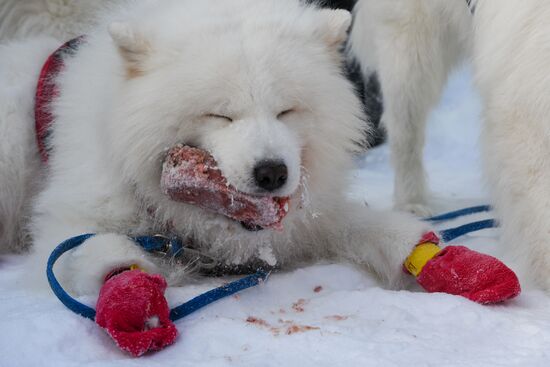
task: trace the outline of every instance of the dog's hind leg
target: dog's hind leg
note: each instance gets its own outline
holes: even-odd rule
[[[426,174],[423,163],[423,155],[425,128],[427,116],[438,101],[450,71],[465,52],[468,46],[470,19],[470,15],[465,4],[446,4],[423,0],[413,0],[385,2],[374,0],[360,0],[355,9],[355,21],[351,36],[351,51],[360,61],[365,73],[376,71],[380,81],[384,105],[382,124],[387,129],[393,164],[395,169],[394,188],[394,199],[396,208],[422,215],[428,215]]]

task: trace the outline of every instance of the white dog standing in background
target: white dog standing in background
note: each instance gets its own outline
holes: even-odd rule
[[[170,275],[178,270],[158,264],[155,257],[145,254],[125,235],[167,233],[191,240],[200,251],[226,264],[243,264],[258,258],[286,267],[321,258],[348,260],[379,275],[388,287],[402,288],[410,277],[402,272],[402,263],[428,226],[404,214],[376,212],[346,199],[347,177],[353,165],[353,153],[363,135],[362,108],[350,82],[341,74],[339,49],[352,19],[348,11],[323,10],[292,0],[166,0],[161,8],[150,1],[139,1],[129,9],[110,15],[80,46],[75,55],[65,60],[65,68],[57,80],[60,94],[52,104],[55,121],[50,142],[52,149],[48,165],[41,167],[34,138],[33,101],[36,78],[44,60],[60,45],[53,39],[32,40],[0,48],[0,101],[0,134],[3,150],[0,165],[0,223],[15,223],[17,228],[29,228],[34,242],[28,268],[37,283],[45,284],[44,270],[47,257],[57,244],[72,236],[90,232],[101,233],[64,258],[58,269],[63,283],[78,294],[97,292],[104,275],[114,268],[136,263],[144,268]],[[288,168],[288,181],[265,195],[291,196],[290,212],[283,221],[284,231],[249,232],[236,222],[187,204],[172,201],[160,191],[160,171],[167,149],[181,142],[210,150],[229,182],[242,192],[258,193],[252,167],[269,158],[283,161]],[[0,237],[0,243],[21,246],[20,236],[4,230]],[[21,213],[14,209],[31,207],[32,211]],[[10,169],[21,173],[12,176]]]
[[[550,21],[550,3],[545,0],[481,0],[469,2],[461,0],[359,0],[355,10],[356,19],[351,38],[351,50],[361,62],[365,73],[377,72],[380,79],[384,102],[383,122],[387,128],[395,172],[395,207],[422,215],[430,212],[422,158],[426,117],[439,98],[448,75],[455,65],[466,57],[472,56],[476,80],[483,101],[484,119],[481,143],[489,187],[501,226],[501,241],[505,250],[515,263],[522,280],[530,280],[550,291]]]
[[[505,0],[479,0],[476,8],[473,62],[477,81],[484,107],[484,122],[481,141],[486,172],[502,229],[502,242],[511,256],[521,264],[520,269],[523,274],[550,291],[550,21],[550,2],[543,0],[525,0],[521,1]]]
[[[379,79],[383,98],[384,110],[381,121],[387,132],[392,155],[392,162],[395,169],[394,188],[394,202],[397,209],[409,211],[421,216],[430,214],[426,176],[423,161],[423,155],[426,119],[429,113],[438,102],[450,72],[469,54],[471,46],[472,15],[465,0],[359,0],[354,9],[355,20],[350,39],[350,51],[359,60],[365,76],[376,72]]]

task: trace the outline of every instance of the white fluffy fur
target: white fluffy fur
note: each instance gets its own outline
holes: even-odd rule
[[[41,173],[33,122],[34,110],[34,100],[32,92],[35,88],[42,63],[51,52],[52,48],[58,47],[58,42],[50,39],[28,41],[24,44],[0,45],[0,118],[0,252],[18,250],[28,246],[28,232],[24,223],[30,218],[30,201],[40,189]]]
[[[39,175],[31,112],[35,77],[46,55],[57,46],[53,41],[31,42],[3,47],[0,60],[13,60],[9,68],[2,67],[2,89],[8,79],[18,78],[20,104],[0,99],[0,133],[3,151],[0,179],[0,223],[17,220],[19,227],[30,226],[34,244],[28,267],[33,284],[45,284],[44,270],[46,259],[56,244],[69,237],[88,232],[102,233],[66,258],[57,268],[65,285],[80,294],[97,292],[99,281],[109,267],[137,262],[148,269],[171,275],[178,271],[139,251],[125,235],[165,233],[172,223],[178,236],[192,238],[200,250],[228,263],[237,264],[271,252],[280,266],[287,267],[318,259],[343,259],[373,270],[391,287],[403,287],[407,278],[400,265],[427,226],[404,214],[374,212],[359,203],[346,201],[345,194],[355,143],[362,137],[361,107],[349,82],[340,73],[338,47],[350,22],[350,13],[317,9],[294,0],[166,0],[161,7],[145,0],[104,20],[72,58],[67,59],[65,71],[57,80],[61,93],[53,105],[56,120],[51,144],[54,149],[44,175]],[[189,205],[172,202],[159,189],[161,163],[167,149],[180,142],[201,146],[212,152],[230,182],[242,191],[256,192],[250,173],[255,162],[268,158],[284,159],[289,167],[289,181],[277,194],[292,194],[291,207],[282,232],[266,230],[255,233],[244,230],[240,224]],[[16,198],[24,203],[32,199],[33,213],[30,223],[14,207],[27,207],[13,202]],[[40,179],[46,185],[33,200],[30,190],[22,191]],[[3,231],[0,244],[17,245],[17,236]],[[6,175],[8,167],[24,171],[25,175]],[[230,116],[234,122],[208,116],[212,114]],[[279,113],[290,109],[294,111],[279,117]],[[19,191],[5,193],[5,186]]]
[[[67,40],[88,31],[97,21],[98,14],[125,2],[127,0],[1,0],[0,5],[0,41],[25,38],[30,36],[47,35],[62,40]]]
[[[504,249],[517,268],[523,281],[532,281],[550,291],[550,123],[550,69],[549,64],[550,4],[544,0],[478,0],[474,17],[468,11],[464,1],[430,0],[360,0],[356,10],[356,24],[352,33],[352,50],[365,64],[366,72],[374,68],[380,75],[385,104],[384,123],[387,125],[396,173],[395,199],[397,207],[420,213],[427,212],[424,173],[421,154],[423,143],[426,114],[437,100],[448,73],[464,55],[473,57],[475,74],[484,104],[484,122],[481,146],[485,163],[485,170],[501,226],[501,240]]]
[[[356,18],[351,35],[350,47],[352,52],[360,61],[365,75],[377,71],[380,82],[384,103],[382,123],[388,132],[393,164],[395,169],[394,190],[394,199],[396,208],[424,215],[429,214],[426,174],[423,164],[424,133],[427,116],[439,99],[449,73],[470,51],[471,15],[465,0],[359,0],[354,10]]]
[[[550,3],[543,0],[526,0],[519,2],[510,0],[490,1],[480,0],[477,5],[475,23],[474,62],[477,82],[484,104],[484,123],[482,137],[484,163],[493,197],[502,227],[502,242],[509,254],[521,264],[520,269],[525,279],[534,280],[538,285],[550,290],[550,63],[550,50],[548,46],[550,41]]]

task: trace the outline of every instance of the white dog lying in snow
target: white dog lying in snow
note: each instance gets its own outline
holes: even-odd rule
[[[429,212],[422,156],[425,124],[428,113],[438,100],[448,75],[455,65],[467,56],[472,56],[476,79],[484,106],[484,123],[481,143],[489,185],[502,229],[501,241],[515,262],[522,279],[530,279],[550,290],[550,168],[550,94],[549,62],[550,4],[547,0],[453,0],[360,0],[354,10],[356,17],[351,37],[351,50],[359,58],[366,73],[377,72],[380,79],[384,103],[383,122],[388,130],[395,171],[395,207],[424,215]]]
[[[115,267],[135,263],[144,268],[170,275],[179,272],[141,251],[127,236],[170,232],[184,238],[191,238],[200,251],[227,264],[242,264],[257,258],[285,267],[320,258],[344,259],[374,271],[391,287],[403,287],[407,277],[402,270],[402,263],[428,226],[406,215],[371,211],[362,204],[345,200],[346,182],[356,143],[362,136],[361,106],[350,84],[341,73],[339,48],[352,19],[347,11],[320,10],[293,0],[214,0],[190,1],[170,0],[160,7],[143,0],[125,11],[114,13],[87,37],[74,56],[66,58],[64,70],[56,81],[60,94],[51,105],[56,121],[49,142],[51,150],[48,166],[41,165],[34,138],[33,103],[35,84],[43,61],[60,45],[53,39],[39,39],[0,48],[0,131],[2,155],[0,162],[0,243],[19,248],[24,241],[23,230],[28,227],[34,243],[28,269],[36,274],[33,282],[45,284],[44,270],[47,257],[57,244],[72,236],[90,232],[101,233],[65,258],[58,269],[62,282],[76,293],[97,293],[104,275]],[[260,189],[253,173],[255,165],[265,160],[283,161],[289,171],[286,183],[263,194],[291,196],[290,212],[283,222],[284,231],[249,232],[238,223],[190,205],[173,202],[159,188],[161,165],[167,149],[179,142],[199,146],[211,152],[230,183],[242,192],[257,193]]]

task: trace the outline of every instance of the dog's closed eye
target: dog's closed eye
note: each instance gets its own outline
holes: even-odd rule
[[[233,119],[227,116],[216,114],[211,113],[204,116],[211,118],[222,119],[229,122],[233,122]]]
[[[277,116],[278,120],[279,119],[283,118],[296,111],[295,110],[294,108],[293,108],[282,111]]]

